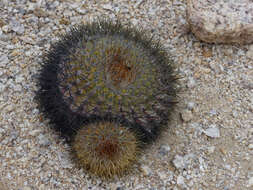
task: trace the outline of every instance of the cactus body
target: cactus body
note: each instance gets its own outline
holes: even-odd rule
[[[125,27],[119,22],[102,21],[76,27],[63,37],[58,43],[54,44],[44,60],[39,80],[38,98],[42,109],[50,119],[56,129],[61,131],[64,136],[70,137],[75,152],[80,161],[97,175],[110,176],[121,173],[136,157],[137,151],[143,143],[152,142],[159,134],[161,127],[166,125],[175,103],[175,78],[172,60],[168,58],[167,53],[159,44],[150,38],[146,34],[131,27]],[[96,163],[101,163],[100,167]]]

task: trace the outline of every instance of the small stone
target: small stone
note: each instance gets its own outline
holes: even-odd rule
[[[208,147],[207,150],[208,154],[210,154],[214,153],[215,149],[215,146],[210,146],[212,147]]]
[[[4,20],[0,19],[0,28],[4,26],[5,24]]]
[[[177,177],[177,184],[180,185],[185,186],[184,179],[184,177],[180,175]]]
[[[182,117],[183,121],[188,122],[191,120],[192,120],[193,116],[191,111],[187,110],[186,110],[182,112],[181,113],[181,119]]]
[[[39,190],[44,190],[45,189],[45,185],[43,184],[42,183],[39,187]]]
[[[16,19],[12,19],[10,22],[11,29],[18,34],[23,34],[25,30],[23,24],[22,24],[18,21]]]
[[[24,187],[23,190],[31,190],[31,188],[29,187]]]
[[[151,174],[151,170],[148,166],[144,165],[142,165],[141,168],[142,171],[145,176],[149,176]]]
[[[87,13],[87,10],[83,8],[79,8],[81,7],[77,8],[76,10],[79,14],[83,15]]]
[[[2,27],[2,31],[5,33],[8,33],[9,31],[9,25],[5,25]]]
[[[253,45],[250,45],[249,49],[246,54],[247,57],[251,59],[253,59]]]
[[[108,4],[104,5],[103,4],[103,8],[106,10],[111,10],[112,12],[113,8],[112,10],[112,5]]]
[[[248,187],[252,187],[253,185],[253,177],[251,177],[248,182]]]
[[[67,19],[63,18],[59,21],[60,24],[69,25],[70,23],[71,22]]]
[[[72,165],[70,161],[69,157],[67,153],[63,153],[61,152],[59,153],[58,154],[58,158],[62,167],[65,168],[72,168]]]
[[[9,63],[9,59],[8,59],[7,55],[4,55],[0,56],[0,67],[4,67]]]
[[[0,40],[4,42],[8,42],[10,40],[10,36],[9,35],[1,34],[0,35]]]
[[[202,55],[206,58],[212,57],[212,49],[203,49]]]
[[[192,110],[194,109],[195,105],[195,103],[193,102],[188,102],[187,107],[187,109]]]
[[[189,88],[194,88],[196,84],[196,83],[194,79],[195,78],[190,77],[188,81],[187,86]]]
[[[216,125],[211,125],[208,129],[204,130],[204,133],[208,136],[213,138],[217,138],[220,137],[220,132],[218,128],[217,129]]]
[[[174,166],[178,169],[182,169],[185,168],[185,164],[184,159],[182,156],[176,155],[173,161]]]
[[[110,185],[110,189],[113,190],[123,190],[123,187],[121,187],[117,184],[114,183]]]
[[[217,111],[213,109],[210,111],[210,115],[212,116],[217,115]]]
[[[47,17],[48,16],[47,12],[44,11],[40,8],[35,8],[33,11],[35,16],[40,17]]]
[[[192,161],[195,157],[195,155],[190,153],[191,154],[188,154],[184,156],[176,155],[173,161],[172,162],[175,167],[180,170],[183,169],[189,168],[188,167],[191,163]]]
[[[163,156],[168,155],[169,151],[171,150],[170,146],[166,145],[162,145],[159,150],[159,154],[161,154]]]
[[[249,149],[253,149],[253,144],[249,144],[248,147]]]
[[[253,185],[253,177],[251,177],[248,181],[248,187],[252,187]]]
[[[33,136],[37,136],[40,132],[41,134],[41,130],[33,130],[29,132],[29,135]]]
[[[168,178],[167,177],[166,173],[162,171],[163,172],[159,172],[158,174],[160,178],[160,179],[164,180]]]
[[[42,134],[41,133],[38,137],[39,141],[39,144],[43,146],[47,146],[51,144],[51,143],[47,137],[46,137]]]

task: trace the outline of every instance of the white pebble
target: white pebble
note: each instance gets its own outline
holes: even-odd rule
[[[144,165],[141,167],[141,169],[142,171],[145,176],[149,176],[151,174],[151,170],[148,166]]]
[[[220,137],[220,132],[218,128],[217,129],[216,125],[211,125],[211,127],[207,128],[209,129],[204,130],[204,133],[208,136],[213,138],[217,138]]]
[[[253,149],[253,144],[249,144],[248,147],[249,149]]]
[[[253,185],[253,177],[251,177],[248,181],[248,187],[252,187]]]

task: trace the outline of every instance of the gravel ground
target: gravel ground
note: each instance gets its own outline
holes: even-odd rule
[[[49,0],[0,0],[0,7],[0,155],[0,189],[31,190],[48,190],[52,189],[69,190],[103,189],[122,190],[132,189],[159,190],[171,189],[176,190],[186,189],[193,190],[248,190],[253,189],[253,45],[249,46],[212,45],[200,42],[189,32],[185,20],[186,0],[138,0],[134,1],[122,0],[113,1]],[[49,48],[51,42],[56,41],[58,36],[68,30],[71,25],[92,20],[100,15],[106,15],[114,19],[118,17],[125,22],[129,21],[133,24],[144,28],[155,35],[171,52],[180,72],[183,77],[180,81],[183,87],[179,97],[180,102],[168,129],[158,141],[146,150],[131,174],[119,179],[106,181],[90,176],[73,164],[69,155],[69,146],[59,137],[57,133],[49,129],[48,122],[41,115],[34,100],[35,84],[43,52]]]

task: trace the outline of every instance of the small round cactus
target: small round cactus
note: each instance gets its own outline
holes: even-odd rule
[[[139,147],[136,135],[131,131],[125,127],[113,122],[101,122],[97,123],[93,123],[82,127],[75,137],[73,143],[73,148],[76,154],[80,164],[96,175],[106,177],[111,177],[115,175],[115,174],[119,176],[125,171],[136,158],[139,152]]]
[[[45,57],[39,79],[39,90],[37,96],[42,109],[56,129],[60,131],[62,135],[69,137],[75,153],[81,164],[97,175],[104,176],[112,176],[125,170],[135,158],[143,144],[154,141],[159,134],[162,127],[166,125],[175,104],[176,90],[176,77],[173,63],[159,43],[154,41],[145,32],[137,30],[129,26],[123,26],[119,21],[115,23],[107,20],[102,20],[72,28],[70,32],[61,38],[57,43],[53,44],[49,52]]]

